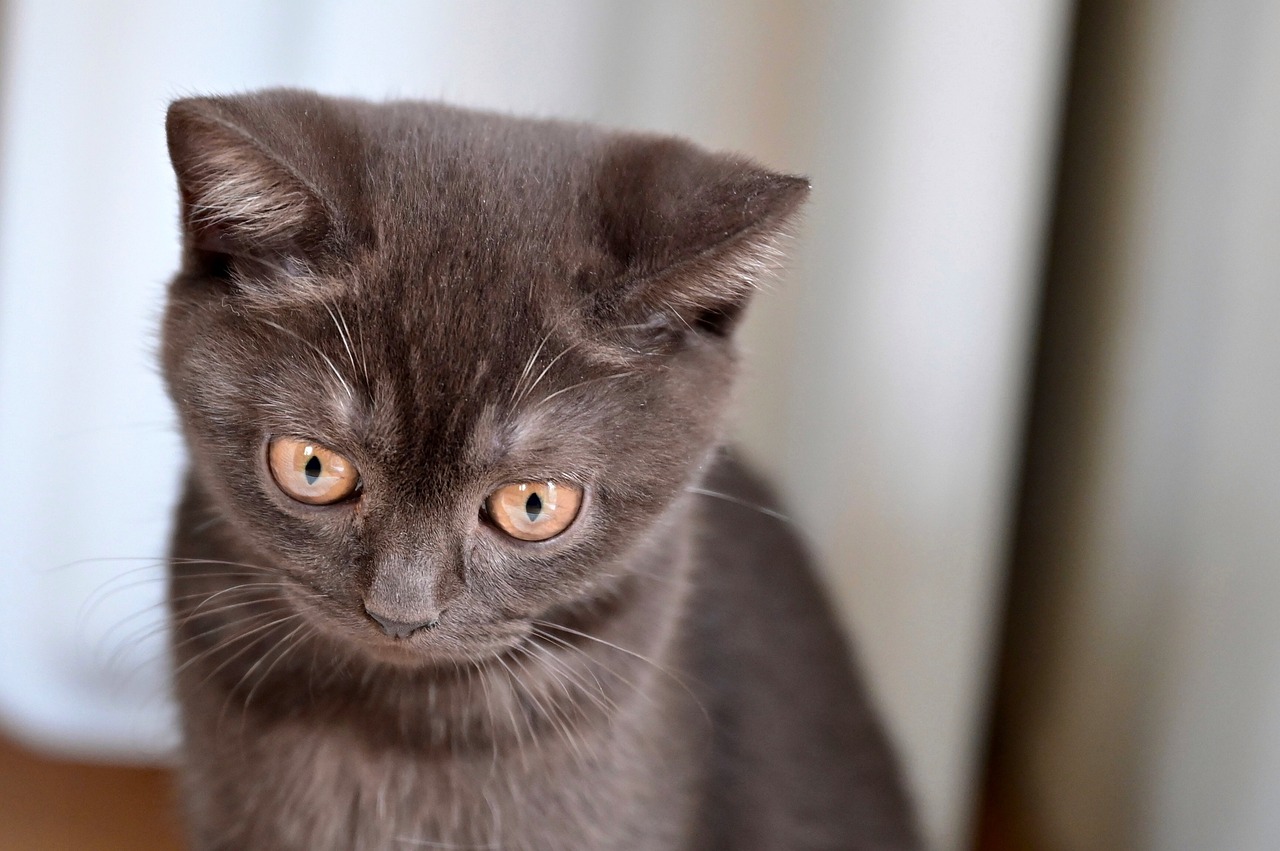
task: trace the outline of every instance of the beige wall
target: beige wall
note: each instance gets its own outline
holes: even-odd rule
[[[819,553],[897,738],[936,848],[965,847],[979,777],[1017,452],[1069,20],[1067,2],[827,4],[820,32],[803,48],[822,68],[805,118],[816,126],[803,164],[816,182],[797,265],[782,290],[756,308],[751,371],[744,407],[747,444],[783,485],[793,514]]]

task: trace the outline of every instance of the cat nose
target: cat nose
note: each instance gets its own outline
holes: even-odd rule
[[[440,616],[443,612],[438,613],[425,620],[414,622],[399,621],[379,614],[366,606],[365,610],[369,617],[377,623],[388,636],[401,639],[407,638],[421,629],[432,629],[438,624]]]

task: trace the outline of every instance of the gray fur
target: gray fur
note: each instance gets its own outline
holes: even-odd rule
[[[794,535],[761,488],[722,447],[723,413],[736,363],[732,331],[808,184],[674,140],[406,102],[373,104],[284,90],[175,102],[168,115],[169,142],[182,198],[183,266],[172,283],[163,334],[163,371],[191,450],[170,560],[176,682],[184,729],[183,794],[194,849],[591,849],[908,849],[918,845],[892,757]],[[587,493],[578,521],[560,537],[536,545],[507,540],[481,516],[486,494],[508,481],[539,478],[577,482]],[[273,435],[316,439],[352,459],[363,475],[358,498],[324,508],[295,503],[272,485],[264,449]],[[367,601],[406,619],[444,607],[439,626],[400,640],[383,634],[363,611]]]

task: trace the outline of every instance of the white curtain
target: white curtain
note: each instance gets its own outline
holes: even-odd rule
[[[10,731],[50,748],[101,758],[155,759],[173,746],[162,655],[159,564],[182,457],[152,361],[163,286],[176,261],[176,209],[161,129],[164,106],[174,96],[288,83],[343,94],[444,97],[455,102],[674,132],[814,177],[816,191],[792,273],[755,307],[746,337],[753,354],[742,399],[741,440],[779,483],[849,620],[937,848],[958,848],[966,841],[983,725],[1012,475],[1067,26],[1068,0],[869,0],[845,3],[687,2],[412,3],[250,2],[8,0],[4,32],[0,156],[0,560],[0,711]]]
[[[1008,670],[1002,692],[997,774],[1043,847],[1083,850],[1272,851],[1280,847],[1280,5],[1264,0],[1167,0],[1125,3],[1085,0],[1044,326],[1044,344],[1013,593]]]

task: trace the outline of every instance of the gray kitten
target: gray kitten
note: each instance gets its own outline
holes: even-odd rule
[[[181,197],[184,251],[163,324],[163,369],[192,457],[171,551],[173,646],[185,744],[182,777],[191,844],[200,849],[581,849],[905,849],[919,846],[894,762],[794,533],[769,510],[770,496],[720,444],[736,357],[732,332],[809,184],[675,140],[407,102],[376,104],[281,90],[174,102],[166,126]]]

